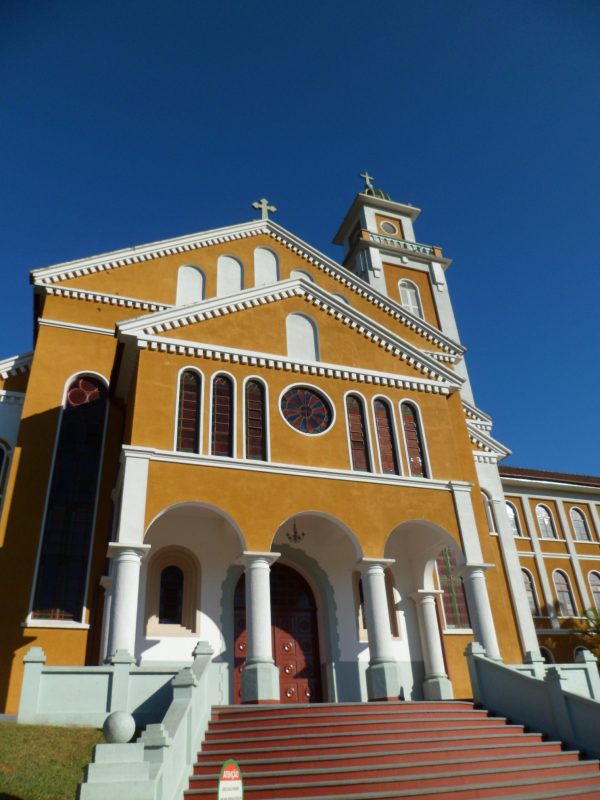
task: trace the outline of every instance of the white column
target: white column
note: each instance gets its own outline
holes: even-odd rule
[[[393,652],[388,600],[385,579],[385,568],[394,563],[394,559],[385,559],[363,558],[358,565],[361,571],[370,658],[366,675],[369,700],[399,699],[401,686],[399,666]]]
[[[493,564],[476,564],[468,563],[461,567],[460,572],[462,573],[471,621],[476,641],[483,645],[489,658],[496,660],[501,660],[485,577],[485,571],[491,568]]]
[[[114,569],[112,593],[111,618],[107,652],[111,658],[118,650],[125,651],[131,655],[135,653],[136,627],[138,604],[139,580],[141,561],[146,552],[150,549],[150,545],[139,544],[133,545],[118,542],[109,544],[108,556],[114,560]]]
[[[430,700],[439,699],[451,699],[453,695],[452,685],[447,675],[446,670],[436,608],[436,597],[443,594],[442,590],[428,589],[421,589],[410,595],[416,606],[419,631],[425,671],[425,678],[423,685],[425,698]]]
[[[271,598],[270,591],[270,565],[280,557],[280,553],[245,551],[237,562],[244,565],[245,571],[246,621],[246,661],[242,675],[242,702],[277,702],[279,698],[279,671],[274,663],[272,647]]]

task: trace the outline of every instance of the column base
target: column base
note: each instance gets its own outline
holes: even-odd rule
[[[422,684],[424,697],[427,700],[450,700],[454,698],[453,688],[448,676],[434,676],[426,677]]]
[[[280,703],[280,690],[279,671],[273,662],[259,662],[245,665],[241,677],[242,703]]]
[[[400,696],[401,684],[400,671],[398,663],[394,661],[389,661],[369,665],[366,670],[367,692],[369,701],[384,700],[398,700]]]

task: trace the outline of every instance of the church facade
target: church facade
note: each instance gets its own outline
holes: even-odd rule
[[[569,619],[600,603],[598,481],[585,488],[548,483],[544,502],[532,503],[539,481],[524,491],[523,476],[501,476],[497,463],[510,452],[491,436],[491,419],[475,405],[446,281],[449,261],[439,248],[419,243],[413,229],[420,210],[392,200],[366,177],[366,186],[356,197],[333,241],[344,249],[339,264],[269,219],[267,201],[259,201],[262,219],[34,270],[36,333],[34,353],[0,361],[0,579],[6,601],[0,644],[0,694],[8,712],[18,707],[24,654],[31,645],[42,646],[51,665],[98,664],[117,653],[131,655],[142,664],[185,665],[198,639],[211,643],[219,669],[214,703],[255,703],[468,697],[471,693],[463,652],[475,638],[491,657],[513,663],[560,638],[559,659],[575,641]],[[569,531],[551,542],[537,507],[560,509],[546,493],[563,492],[567,502],[559,523]],[[566,604],[558,568],[570,582],[573,609]],[[536,615],[524,569],[531,577],[539,606]],[[589,539],[575,529],[581,512]],[[561,563],[544,573],[547,558]]]

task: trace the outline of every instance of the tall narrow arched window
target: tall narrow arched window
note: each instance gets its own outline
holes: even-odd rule
[[[551,513],[547,507],[543,505],[536,505],[536,515],[538,522],[541,538],[556,539],[558,538]]]
[[[254,274],[255,286],[259,287],[272,284],[277,282],[279,278],[279,270],[278,259],[274,252],[269,249],[262,247],[257,247],[254,251]]]
[[[286,322],[287,353],[290,358],[302,361],[319,361],[319,351],[318,336],[316,324],[313,320],[304,314],[292,313],[287,316]]]
[[[515,508],[512,504],[507,502],[506,505],[506,510],[513,536],[518,537],[522,536],[520,528],[517,512]]]
[[[243,287],[243,271],[242,264],[236,259],[230,256],[224,255],[218,257],[217,268],[217,297],[226,296],[241,291]]]
[[[588,526],[583,512],[576,508],[571,508],[570,513],[571,520],[576,540],[581,541],[591,541],[591,538]]]
[[[0,515],[2,510],[3,500],[5,494],[8,477],[8,472],[10,449],[7,443],[0,440]]]
[[[541,616],[536,594],[532,575],[525,569],[521,569],[524,586],[532,616]]]
[[[194,266],[188,265],[183,265],[178,270],[177,280],[176,303],[177,306],[199,302],[204,299],[204,287],[205,283],[204,274],[201,270]]]
[[[445,548],[437,557],[436,562],[440,588],[443,592],[442,598],[446,628],[450,629],[463,628],[469,628],[470,624],[463,581],[457,573],[455,553],[449,548]]]
[[[234,424],[233,409],[233,384],[230,378],[223,375],[219,375],[214,378],[213,385],[212,408],[212,422],[211,451],[213,455],[233,457],[233,428]]]
[[[246,382],[245,393],[245,436],[246,458],[265,461],[267,457],[267,440],[265,398],[265,392],[263,384],[256,380],[250,380]]]
[[[382,472],[388,474],[399,474],[399,470],[391,407],[387,401],[377,398],[374,403],[375,422]]]
[[[565,617],[573,617],[577,615],[576,609],[568,577],[562,570],[555,570],[553,576],[554,583],[559,609],[560,616]]]
[[[489,496],[486,492],[482,490],[481,494],[486,516],[488,527],[488,531],[492,532],[496,532],[497,528],[496,527],[495,518],[493,509],[492,502]]]
[[[401,414],[410,475],[418,477],[428,477],[428,471],[426,465],[422,434],[416,409],[411,403],[403,402],[401,405]]]
[[[183,606],[184,578],[182,570],[177,566],[171,565],[162,570],[160,578],[159,613],[159,624],[171,624],[182,625]]]
[[[200,434],[201,376],[193,370],[186,370],[181,374],[179,388],[179,396],[177,426],[177,451],[199,453]]]
[[[104,439],[107,398],[107,387],[98,378],[85,375],[77,378],[69,385],[60,421],[54,463],[49,487],[32,613],[32,618],[82,621],[88,563],[94,523]]]
[[[590,571],[588,577],[589,583],[592,595],[594,605],[597,611],[600,612],[600,573],[594,571]]]
[[[399,288],[401,303],[408,311],[418,317],[423,318],[423,311],[418,287],[412,281],[404,279],[404,280],[399,281]]]
[[[346,399],[346,405],[348,429],[350,444],[352,467],[354,470],[365,471],[371,471],[371,464],[369,452],[369,447],[365,413],[363,404],[360,398],[354,395],[348,395]]]

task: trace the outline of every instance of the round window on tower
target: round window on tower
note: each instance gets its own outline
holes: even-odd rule
[[[398,229],[396,225],[392,222],[388,220],[383,220],[380,224],[381,229],[386,233],[391,235],[395,235],[398,233]]]
[[[281,413],[288,424],[296,430],[302,433],[311,435],[324,433],[333,424],[333,413],[331,404],[323,395],[311,388],[304,386],[293,386],[283,393],[280,400]]]

